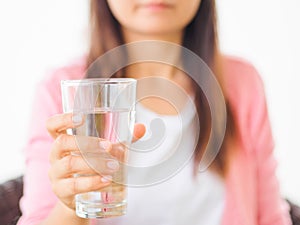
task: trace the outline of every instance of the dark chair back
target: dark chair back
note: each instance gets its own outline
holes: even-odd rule
[[[23,177],[18,177],[18,178],[10,180],[0,185],[0,224],[3,225],[12,225],[16,224],[17,221],[21,215],[21,212],[19,206],[19,201],[21,197],[23,194]]]

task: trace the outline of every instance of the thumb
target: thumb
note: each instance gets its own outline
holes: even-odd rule
[[[135,142],[144,136],[146,129],[144,125],[142,124],[135,124],[133,135],[133,136],[132,142]]]

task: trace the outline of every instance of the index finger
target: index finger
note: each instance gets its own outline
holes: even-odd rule
[[[83,122],[83,118],[81,114],[65,113],[67,114],[60,114],[53,116],[48,119],[46,123],[46,127],[49,133],[54,139],[59,136],[59,134],[65,133],[65,131],[69,128],[73,128],[82,124]]]

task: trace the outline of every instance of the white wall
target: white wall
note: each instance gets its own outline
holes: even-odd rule
[[[31,0],[19,1],[0,1],[0,57],[1,85],[0,89],[1,119],[0,139],[2,144],[0,162],[0,182],[23,173],[24,165],[22,151],[25,141],[34,90],[36,83],[49,69],[65,64],[73,58],[80,55],[86,48],[86,39],[85,32],[87,21],[87,0],[67,0],[61,1],[57,0],[47,1]],[[288,197],[300,203],[300,177],[298,173],[300,169],[300,151],[298,141],[300,137],[299,129],[300,125],[300,102],[298,98],[300,94],[300,71],[299,62],[300,58],[299,27],[300,15],[296,13],[300,8],[300,2],[296,0],[254,0],[250,1],[242,0],[217,0],[219,11],[221,45],[224,52],[240,56],[250,60],[259,70],[265,83],[270,115],[276,144],[276,156],[279,160],[278,175],[280,179],[283,195]]]
[[[15,1],[0,1],[0,61],[1,81],[0,94],[1,112],[0,110],[2,130],[0,128],[0,138],[2,144],[0,162],[0,182],[23,173],[24,161],[22,153],[22,149],[26,140],[26,133],[28,129],[28,124],[31,111],[31,107],[36,83],[50,70],[60,66],[66,64],[74,58],[79,56],[85,51],[87,38],[84,31],[87,23],[88,6],[86,0],[66,0],[62,1],[56,0],[49,1],[29,0],[26,1],[19,0]]]

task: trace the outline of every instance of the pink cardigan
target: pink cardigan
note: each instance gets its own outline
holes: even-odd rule
[[[288,206],[281,198],[277,179],[275,175],[276,163],[273,156],[273,141],[267,111],[262,81],[254,67],[239,59],[226,57],[224,63],[225,91],[231,103],[234,117],[238,128],[239,147],[231,157],[231,161],[225,182],[226,192],[225,208],[222,225],[286,225],[291,224],[288,212]],[[32,225],[37,224],[47,216],[57,200],[51,189],[47,173],[50,166],[48,158],[52,141],[45,128],[45,121],[51,116],[58,113],[62,113],[61,101],[60,80],[65,79],[81,79],[84,75],[84,60],[80,59],[72,65],[56,71],[39,84],[33,109],[33,114],[29,132],[28,142],[25,149],[26,161],[26,171],[24,179],[24,194],[20,203],[23,215],[17,225]]]

